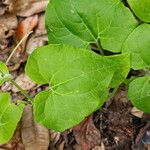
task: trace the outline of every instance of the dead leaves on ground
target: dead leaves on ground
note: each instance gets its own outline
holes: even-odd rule
[[[77,143],[76,148],[82,150],[88,150],[94,148],[96,146],[100,145],[101,141],[101,137],[100,133],[96,127],[95,126],[93,122],[93,117],[92,115],[90,116],[83,121],[77,126],[73,128],[73,132],[76,138]]]
[[[17,14],[18,16],[27,17],[32,15],[35,14],[45,11],[46,6],[48,2],[48,0],[2,0],[4,1],[0,2],[0,15],[2,15],[6,12],[9,12]]]
[[[93,117],[91,115],[87,118],[77,126],[64,133],[57,133],[53,131],[49,131],[43,127],[34,123],[33,116],[32,107],[29,105],[26,106],[21,123],[21,126],[19,125],[14,136],[11,141],[7,144],[0,147],[0,149],[6,149],[10,150],[14,149],[19,150],[24,150],[24,148],[28,150],[47,150],[48,148],[61,150],[65,149],[86,150],[90,149],[95,150],[115,149],[124,148],[128,150],[129,146],[135,142],[134,139],[136,137],[136,143],[137,145],[141,146],[142,141],[146,134],[144,133],[149,133],[149,129],[145,128],[148,126],[143,123],[144,121],[139,123],[137,117],[135,118],[132,115],[144,118],[146,122],[149,115],[144,114],[140,112],[135,112],[136,110],[131,111],[132,105],[131,107],[129,102],[128,104],[125,90],[121,90],[110,103],[106,103],[106,107],[105,107],[95,113]],[[14,55],[9,64],[9,69],[14,77],[16,81],[24,90],[29,91],[32,96],[33,96],[43,88],[45,89],[47,87],[39,87],[34,83],[23,73],[24,63],[26,62],[28,55],[30,55],[34,49],[40,46],[47,44],[47,36],[45,28],[45,22],[44,13],[48,0],[2,0],[0,3],[0,61],[1,59],[4,63],[10,54],[13,49],[23,37],[26,34],[30,31],[34,31],[21,45],[17,50],[16,54]],[[8,83],[7,83],[1,87],[1,90],[6,91],[11,91],[13,101],[19,98],[21,101],[25,97],[21,95],[15,87]],[[139,128],[135,128],[134,119],[137,121],[135,125],[139,124]],[[144,145],[148,147],[150,145],[146,144]],[[135,133],[139,133],[137,137]],[[141,128],[144,130],[139,130]]]
[[[42,23],[38,20],[42,18],[43,14],[40,14],[45,11],[46,6],[48,2],[48,0],[4,0],[0,2],[0,9],[1,7],[0,14],[0,54],[2,54],[6,56],[4,58],[0,58],[4,63],[11,52],[18,43],[23,37],[26,34],[30,31],[34,30],[34,29],[39,28],[39,30],[36,30],[38,32],[35,32],[31,40],[26,39],[18,49],[16,53],[9,64],[10,71],[14,71],[18,69],[22,63],[24,63],[27,59],[27,52],[29,55],[32,50],[33,52],[33,48],[35,48],[39,46],[41,46],[47,43],[47,38],[45,30],[45,24],[43,24],[41,29],[41,25]],[[27,48],[26,42],[28,41],[29,43]],[[26,52],[25,50],[26,46],[28,51]],[[44,31],[42,31],[43,29],[44,27]],[[43,23],[43,18],[42,21]]]
[[[35,87],[37,85],[32,81],[30,80],[28,76],[23,73],[22,74],[18,76],[15,80],[18,84],[21,88],[22,87],[23,90],[28,91]],[[16,93],[20,91],[14,86],[12,87],[12,91]]]
[[[17,43],[28,33],[34,29],[38,24],[38,15],[34,15],[34,16],[29,17],[20,22],[16,30],[16,33]],[[19,53],[23,53],[25,48],[27,39],[25,40],[24,40],[19,49],[17,52]]]
[[[32,110],[32,106],[28,105],[25,108],[22,119],[21,126],[21,131],[22,141],[24,145],[26,150],[47,150],[49,146],[50,139],[49,134],[49,130],[40,125],[34,123],[33,113]]]

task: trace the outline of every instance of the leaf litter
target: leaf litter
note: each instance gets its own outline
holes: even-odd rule
[[[41,144],[42,150],[51,149],[60,149],[58,150],[66,149],[87,150],[85,149],[102,150],[108,149],[113,150],[119,150],[123,149],[127,150],[134,149],[149,149],[150,145],[149,136],[150,138],[150,126],[148,122],[150,118],[149,114],[133,113],[133,106],[127,100],[126,94],[126,90],[122,86],[117,93],[118,93],[112,100],[110,104],[105,104],[102,109],[98,110],[92,115],[88,117],[82,122],[77,126],[63,133],[56,132],[47,130],[40,126],[34,123],[33,118],[32,110],[31,106],[26,106],[22,120],[19,125],[13,137],[10,142],[4,145],[0,145],[0,149],[5,149],[11,150],[15,149],[19,150],[28,149],[34,149]],[[3,0],[0,4],[0,60],[5,62],[7,58],[20,39],[24,35],[29,31],[34,30],[32,34],[18,49],[16,53],[12,59],[9,65],[9,69],[11,73],[15,75],[16,80],[20,81],[23,88],[30,91],[31,95],[35,95],[39,90],[46,89],[47,86],[40,87],[40,85],[36,86],[35,84],[30,82],[23,73],[24,68],[24,64],[27,60],[27,56],[30,55],[33,50],[38,47],[47,44],[47,35],[45,30],[44,17],[43,13],[49,0],[40,1],[32,0]],[[21,99],[25,99],[18,92],[15,88],[6,83],[6,85],[1,87],[1,90],[6,91],[11,91],[13,101],[19,97]]]

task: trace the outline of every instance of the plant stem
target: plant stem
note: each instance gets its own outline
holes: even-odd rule
[[[14,49],[9,56],[6,61],[6,66],[10,60],[18,48],[22,43],[33,31],[31,31],[27,33],[20,41]]]
[[[117,90],[118,92],[119,86],[118,86],[115,88],[114,89],[110,95],[109,98],[109,100],[113,98],[116,94]]]
[[[20,86],[15,82],[15,81],[11,79],[10,82],[19,89],[20,92],[28,99],[31,104],[33,100]]]
[[[96,44],[99,50],[101,55],[104,56],[105,56],[105,55],[102,48],[100,44],[100,43],[99,39]]]

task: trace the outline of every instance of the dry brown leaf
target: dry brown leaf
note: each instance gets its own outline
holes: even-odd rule
[[[46,45],[48,40],[46,35],[42,35],[44,36],[36,37],[31,37],[28,41],[26,48],[26,50],[27,54],[31,54],[35,49],[41,46]]]
[[[38,16],[36,15],[29,17],[25,19],[19,24],[17,29],[16,30],[16,37],[18,42],[29,32],[33,30],[38,24]],[[18,49],[18,53],[23,52],[25,48],[27,39],[21,44],[20,49],[19,51]]]
[[[36,37],[47,34],[45,27],[45,14],[43,13],[39,15],[39,23],[35,30],[35,35]]]
[[[23,115],[21,124],[21,128],[22,140],[26,150],[48,150],[50,138],[49,136],[49,132],[48,129],[47,129],[40,125],[35,124],[33,120],[34,120],[33,117],[32,107],[31,105],[27,105],[25,108]]]
[[[5,6],[6,5],[0,4],[0,16],[4,14],[7,9],[7,7]]]
[[[28,17],[35,14],[45,11],[46,7],[48,3],[48,0],[43,0],[37,1],[33,0],[35,1],[31,0],[33,1],[30,0],[30,1],[26,7],[25,9],[22,9],[19,11],[17,13],[18,16],[27,17]]]
[[[10,13],[8,13],[4,14],[4,15],[0,17],[0,24],[5,26],[6,27],[10,30],[11,29],[16,29],[18,25],[18,21],[16,16]]]
[[[61,133],[59,132],[57,132],[50,130],[50,134],[51,140],[50,145],[50,149],[54,149],[54,146],[55,148],[57,144],[61,137]]]
[[[78,143],[77,145],[78,149],[84,150],[88,150],[93,148],[98,145],[100,145],[101,141],[101,138],[100,133],[96,127],[95,126],[93,122],[93,117],[92,115],[90,116],[83,121],[77,126],[73,128],[73,132],[76,138],[77,143]]]
[[[26,9],[26,8],[30,2],[31,1],[33,0],[4,0],[5,2],[5,4],[6,2],[9,8],[9,11],[15,13],[18,11],[25,9]]]
[[[32,88],[36,86],[36,84],[32,81],[30,80],[28,76],[23,73],[22,74],[18,76],[15,80],[18,84],[18,85],[22,87],[23,90],[28,91],[26,90],[31,90]],[[19,91],[14,85],[12,88],[12,91],[16,93],[16,92],[20,92]]]
[[[141,111],[135,107],[134,106],[131,110],[131,114],[139,118],[142,118],[144,114],[145,113]]]
[[[0,25],[0,41],[9,37],[13,35],[14,35],[14,31],[13,30],[9,30],[5,25],[1,24]],[[0,43],[1,45],[2,43],[3,42]]]
[[[102,141],[101,146],[96,146],[91,150],[106,150],[105,147],[104,143]]]
[[[34,35],[33,33],[31,38],[29,38],[29,39],[26,46],[26,50],[27,54],[31,54],[34,50],[35,49],[38,47],[45,45],[48,43],[48,39],[45,27],[45,18],[44,14],[40,14],[42,15],[39,15],[39,23],[35,30]]]

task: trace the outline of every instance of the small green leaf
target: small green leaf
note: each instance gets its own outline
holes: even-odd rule
[[[18,105],[18,106],[14,104],[11,104],[10,101],[10,97],[9,93],[0,93],[0,144],[3,144],[8,142],[12,137],[14,132],[21,117],[23,111],[24,105],[22,104]]]
[[[150,57],[149,59],[150,53],[150,25],[148,24],[142,24],[134,30],[130,35],[127,40],[126,40],[122,49],[123,52],[127,52],[131,53],[131,60],[132,58],[131,64],[131,68],[136,69],[134,70],[139,70],[147,67],[148,69],[150,66]]]
[[[11,77],[11,75],[10,75],[7,67],[4,63],[0,61],[0,86],[5,82],[9,80]]]
[[[92,0],[94,1],[88,0],[51,0],[47,8],[46,13],[46,26],[48,34],[50,44],[68,44],[77,47],[87,48],[90,43],[96,43],[100,37],[101,44],[103,48],[115,52],[120,52],[123,43],[128,36],[138,24],[136,20],[133,16],[129,9],[125,7],[123,3],[119,0]],[[62,10],[63,7],[63,12]]]
[[[116,81],[119,84],[123,77],[125,78],[127,71],[125,71],[125,75],[121,74],[123,73],[117,75],[119,82],[114,76],[121,65],[122,64],[122,68],[126,65],[124,59],[128,58],[128,54],[119,55],[115,57],[103,57],[91,51],[84,49],[75,48],[71,46],[61,45],[49,45],[36,49],[30,56],[27,62],[26,71],[30,78],[36,82],[40,84],[49,84],[49,90],[41,92],[35,97],[34,102],[34,108],[35,120],[40,123],[49,128],[59,131],[63,131],[77,124],[94,111],[98,109],[104,102],[108,97],[108,90],[113,77]],[[123,64],[120,62],[122,57]],[[124,69],[119,69],[121,71]],[[127,64],[128,67],[128,61]]]
[[[140,17],[138,18],[145,22],[148,22],[149,24],[150,20],[150,0],[127,0],[131,8],[137,17]]]
[[[148,113],[150,112],[150,77],[148,76],[144,77],[141,77],[134,80],[129,84],[128,96],[131,101],[135,107],[136,107],[141,110],[145,112],[149,112]]]

